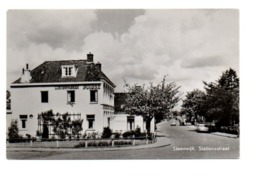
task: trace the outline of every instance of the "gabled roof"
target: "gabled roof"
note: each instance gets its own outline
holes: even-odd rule
[[[48,83],[69,82],[76,82],[95,81],[101,81],[101,79],[105,80],[106,81],[115,88],[115,85],[102,71],[98,69],[95,63],[87,63],[87,60],[63,60],[61,61],[47,61],[43,63],[31,71],[31,75],[32,79],[31,78],[30,83]],[[62,71],[61,67],[65,65],[74,65],[78,69],[76,77],[62,77]],[[13,82],[13,84],[17,84],[21,83],[21,78],[20,78]]]

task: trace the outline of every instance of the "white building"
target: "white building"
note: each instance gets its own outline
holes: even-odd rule
[[[126,105],[127,101],[127,93],[121,92],[116,92],[118,93],[114,93],[115,99],[114,105],[115,109],[115,115],[112,116],[110,124],[112,129],[113,129],[116,131],[123,132],[131,130],[135,130],[136,128],[140,128],[142,132],[146,131],[146,121],[142,118],[144,117],[136,115],[132,116],[126,113],[124,108]],[[154,132],[155,125],[154,123],[154,119],[151,121],[150,132]]]
[[[42,132],[43,129],[41,125],[41,113],[52,110],[54,114],[58,113],[60,114],[69,113],[71,119],[83,119],[83,132],[102,132],[104,127],[109,126],[109,121],[114,112],[114,90],[115,86],[101,70],[101,63],[93,63],[93,54],[87,54],[87,60],[46,61],[31,71],[27,63],[26,68],[22,70],[22,74],[20,78],[11,84],[11,89],[12,101],[11,105],[12,113],[12,119],[18,120],[19,133],[23,135],[29,134],[35,137],[37,129]],[[47,130],[51,133],[51,129]]]
[[[55,117],[61,117],[61,114],[68,113],[71,120],[82,119],[83,123],[82,125],[83,129],[82,134],[94,133],[102,133],[104,127],[108,126],[115,132],[124,132],[130,130],[134,130],[139,126],[143,132],[145,128],[145,122],[141,116],[130,116],[126,114],[114,114],[114,92],[115,84],[102,72],[100,63],[94,63],[93,59],[93,54],[87,54],[87,59],[83,60],[47,61],[32,70],[28,69],[30,65],[26,64],[26,69],[22,69],[22,74],[20,78],[11,84],[11,95],[12,101],[11,105],[12,119],[18,120],[19,134],[26,136],[27,133],[32,136],[36,136],[37,131],[41,133],[47,132],[48,137],[53,134],[53,129],[51,125],[44,126],[42,113],[52,110]],[[151,128],[154,128],[152,124]]]

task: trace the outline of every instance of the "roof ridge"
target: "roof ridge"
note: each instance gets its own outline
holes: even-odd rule
[[[49,62],[56,62],[69,61],[87,61],[87,59],[69,59],[65,60],[47,60],[42,63]]]

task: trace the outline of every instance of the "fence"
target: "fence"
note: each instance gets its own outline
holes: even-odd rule
[[[101,139],[103,138],[97,139],[46,139],[42,140],[34,138],[28,139],[16,139],[8,140],[7,138],[7,147],[14,148],[66,148],[79,148],[86,147],[84,148],[93,147],[112,147],[129,146],[146,145],[157,142],[156,141],[156,137],[154,136],[153,138],[145,137],[124,138],[114,139]]]

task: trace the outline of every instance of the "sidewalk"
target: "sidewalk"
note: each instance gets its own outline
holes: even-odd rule
[[[238,138],[238,136],[234,134],[231,134],[219,132],[212,132],[211,134],[225,137],[234,138]]]
[[[232,134],[220,132],[210,132],[209,134],[220,136],[225,137],[234,138],[238,138],[236,134]],[[186,126],[189,128],[193,130],[196,130],[196,127],[194,126]]]
[[[140,149],[155,148],[167,146],[171,145],[170,140],[166,137],[157,137],[157,141],[154,143],[149,144],[145,145],[132,146],[122,147],[117,147],[91,148],[90,147],[86,148],[8,148],[5,150],[10,151],[48,151],[107,151],[124,150],[133,150]]]

